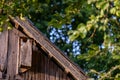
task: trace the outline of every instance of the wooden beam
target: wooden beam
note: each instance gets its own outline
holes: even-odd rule
[[[13,19],[15,18],[11,18],[13,22],[18,23],[23,29],[23,30],[27,35],[35,40],[36,40],[36,42],[40,44],[40,45],[45,48],[43,49],[47,49],[45,50],[50,53],[51,55],[52,53],[52,55],[58,63],[62,65],[68,72],[69,70],[69,73],[73,75],[73,77],[77,80],[86,80],[87,78],[85,74],[80,70],[72,63],[67,59],[59,49],[54,46],[53,45],[50,41],[49,43],[49,40],[43,36],[43,34],[37,30],[34,26],[31,26],[31,24],[29,22],[20,20],[19,18]]]

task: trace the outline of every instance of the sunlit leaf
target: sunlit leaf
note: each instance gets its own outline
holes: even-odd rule
[[[103,11],[104,10],[108,9],[109,5],[108,1],[107,3],[106,1],[102,6]]]
[[[89,22],[88,20],[87,25],[87,27],[86,28],[88,32],[92,27],[93,25],[90,20]]]
[[[71,41],[75,40],[77,37],[78,39],[79,33],[78,31],[74,31],[72,30],[68,32],[69,37]]]
[[[85,38],[87,33],[87,30],[85,25],[81,23],[80,23],[77,28],[78,32],[79,30],[79,36],[80,34],[81,38]]]
[[[120,11],[116,11],[116,14],[119,18],[120,16]]]

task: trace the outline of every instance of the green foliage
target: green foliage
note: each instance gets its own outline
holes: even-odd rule
[[[48,25],[47,26],[49,19],[50,21],[51,17],[50,19],[51,15],[50,13],[53,11],[49,8],[52,8],[50,7],[51,5],[49,0],[42,1],[42,0],[41,1],[40,3],[38,0],[19,0],[21,1],[17,0],[2,0],[0,3],[0,23],[1,21],[0,25],[2,29],[3,25],[7,23],[8,25],[9,21],[10,20],[7,20],[9,15],[16,16],[22,17],[21,18],[26,16],[27,17],[33,21],[35,25],[41,25],[37,28],[43,29],[43,32],[45,32],[45,28],[46,29]],[[46,15],[50,14],[49,15],[49,16]],[[49,9],[51,10],[48,10]]]
[[[72,41],[77,40],[79,41],[81,45],[80,50],[81,50],[81,54],[75,56],[73,60],[77,63],[87,72],[89,76],[93,77],[96,79],[104,80],[105,79],[107,80],[112,79],[110,80],[114,79],[118,80],[119,79],[120,65],[119,67],[120,62],[119,51],[119,42],[120,38],[119,34],[120,34],[119,30],[120,22],[120,18],[119,12],[120,14],[119,5],[119,0],[114,0],[116,1],[110,0],[88,0],[88,2],[86,1],[82,1],[82,4],[78,1],[79,6],[78,7],[77,2],[74,2],[70,3],[70,1],[68,6],[66,6],[64,16],[69,16],[69,18],[63,18],[65,19],[69,19],[69,25],[70,23],[73,27],[73,29],[68,31],[69,39]],[[72,22],[70,22],[73,18],[75,20]],[[65,21],[63,24],[67,24]]]
[[[82,37],[82,39],[86,37],[87,33],[87,31],[86,26],[82,23],[80,23],[77,27],[77,29],[76,30],[72,30],[68,32],[69,37],[70,35],[70,40],[72,41],[79,37],[79,35],[81,39]]]
[[[120,52],[120,22],[120,0],[80,0],[82,1],[76,0],[1,0],[0,5],[0,31],[6,30],[7,29],[11,29],[11,25],[9,22],[8,17],[9,15],[23,17],[25,16],[32,20],[36,26],[50,38],[52,37],[51,41],[53,42],[66,53],[72,59],[81,66],[88,75],[93,78],[101,80],[111,80],[116,79],[114,80],[119,80],[120,76]],[[79,49],[73,49],[72,45],[77,45]],[[75,50],[80,53],[78,54],[73,52],[73,50]],[[57,34],[51,35],[51,30],[52,31]],[[75,41],[78,41],[79,43],[74,44]],[[9,27],[4,27],[7,26]]]

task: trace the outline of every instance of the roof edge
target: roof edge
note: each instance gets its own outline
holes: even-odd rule
[[[86,74],[82,71],[82,69],[75,65],[76,64],[72,62],[69,58],[65,56],[61,50],[56,47],[53,43],[48,40],[49,39],[44,36],[43,35],[34,25],[33,27],[33,24],[29,19],[25,18],[25,20],[21,20],[21,19],[17,17],[18,18],[15,18],[10,15],[9,16],[10,20],[16,24],[17,24],[23,28],[24,33],[28,35],[29,37],[34,39],[38,43],[46,49],[46,51],[47,51],[61,64],[64,68],[68,70],[69,73],[73,75],[73,77],[77,80],[86,80],[88,78]],[[18,28],[18,26],[14,26],[17,28]],[[62,58],[63,60],[60,59]],[[66,63],[67,61],[67,65]]]

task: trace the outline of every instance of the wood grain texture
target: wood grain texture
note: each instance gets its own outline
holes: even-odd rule
[[[33,56],[31,69],[24,73],[23,72],[23,76],[24,80],[65,80],[69,79],[70,80],[74,80],[74,79],[69,77],[52,59],[47,58],[49,57],[45,55],[46,53],[40,49],[39,51],[33,51],[32,58]]]
[[[6,68],[7,64],[7,56],[8,42],[8,31],[5,31],[1,33],[0,36],[0,71],[2,71]]]
[[[8,63],[7,70],[7,74],[9,78],[9,80],[15,80],[15,75],[18,74],[18,67],[19,53],[19,39],[18,35],[16,35],[17,32],[12,31],[16,29],[14,29],[9,31],[9,34],[8,39],[9,37],[8,46]]]
[[[31,67],[32,57],[32,40],[30,39],[26,39],[25,42],[23,38],[20,38],[20,63],[22,66]]]

